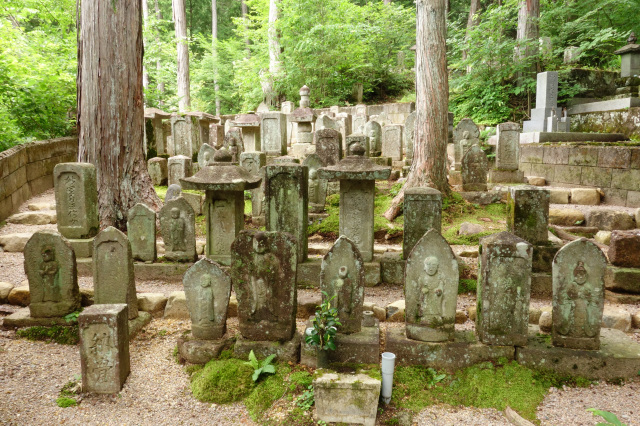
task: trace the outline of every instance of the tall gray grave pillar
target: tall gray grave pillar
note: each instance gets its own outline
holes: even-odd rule
[[[555,71],[550,71],[537,74],[536,98],[536,107],[531,110],[531,120],[523,122],[523,132],[543,132],[547,130],[547,123],[548,117],[552,116],[552,112],[557,110],[558,82],[558,73]]]
[[[438,190],[428,187],[416,187],[405,190],[404,209],[403,258],[406,260],[415,245],[429,229],[435,229],[439,234],[441,230],[442,194]]]

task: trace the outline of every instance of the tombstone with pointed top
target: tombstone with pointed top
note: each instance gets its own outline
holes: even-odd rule
[[[463,191],[487,191],[487,183],[488,163],[487,156],[481,148],[475,145],[468,151],[462,159],[461,168],[461,172],[463,187]]]
[[[441,224],[442,194],[438,190],[428,187],[413,187],[405,190],[404,207],[403,258],[407,259],[413,248],[426,232],[433,229],[441,233]]]
[[[345,144],[347,136],[353,133],[352,118],[351,114],[345,113],[338,113],[335,118],[338,125],[338,130],[341,135],[341,143]],[[344,152],[344,144],[342,148]]]
[[[144,262],[155,262],[156,258],[156,212],[144,204],[138,203],[129,210],[127,224],[127,236],[131,244],[132,254],[133,258]]]
[[[222,338],[226,331],[226,321],[231,289],[231,280],[228,274],[222,270],[217,263],[207,258],[203,258],[197,262],[186,271],[183,281],[187,306],[192,324],[191,329],[194,339],[213,340]]]
[[[552,263],[553,290],[552,341],[554,346],[585,350],[598,350],[600,346],[600,332],[604,303],[604,292],[605,288],[604,277],[607,266],[607,259],[597,245],[587,239],[582,238],[567,244],[558,251]]]
[[[339,126],[337,122],[327,114],[322,114],[316,119],[315,126],[315,132],[323,129],[330,129],[339,130]]]
[[[403,125],[390,124],[382,127],[382,156],[392,158],[392,160],[399,161],[403,159]]]
[[[491,345],[526,346],[528,337],[529,304],[530,298],[532,261],[533,246],[526,241],[508,232],[502,232],[485,237],[480,240],[480,271],[478,275],[478,306],[476,320],[476,328],[479,339],[482,343]]]
[[[95,294],[94,296],[95,304],[119,304],[123,303],[128,305],[128,315],[130,320],[138,317],[138,310],[133,261],[131,246],[125,234],[113,227],[108,227],[100,232],[94,241],[93,256],[93,281]]]
[[[405,311],[406,333],[408,338],[423,341],[445,341],[453,339],[458,289],[459,273],[457,260],[448,243],[437,230],[431,229],[416,243],[407,259],[405,271]]]
[[[195,241],[195,214],[193,209],[187,201],[182,197],[178,197],[165,203],[159,213],[161,231],[165,246],[165,259],[176,262],[192,262],[197,260],[196,246]]]
[[[337,164],[342,157],[342,136],[338,131],[331,129],[324,129],[320,130],[317,130],[314,135],[314,140],[316,148],[316,153],[325,166]]]
[[[314,154],[307,156],[302,164],[308,167],[308,177],[309,175],[308,187],[309,211],[313,213],[320,213],[324,211],[327,191],[327,180],[318,178],[317,173],[319,169],[325,166],[325,165],[317,154]]]
[[[198,164],[201,169],[209,165],[213,162],[213,158],[216,151],[212,146],[206,143],[203,143],[199,151],[198,156]]]
[[[382,129],[378,123],[374,121],[368,121],[364,127],[364,135],[368,137],[369,141],[368,145],[369,149],[368,156],[375,157],[380,157],[382,150]]]
[[[361,331],[363,317],[364,287],[364,262],[359,251],[353,242],[343,235],[335,243],[322,260],[320,281],[324,299],[331,298],[331,305],[338,309],[338,318],[342,325],[339,328],[339,332],[345,334],[357,333]]]
[[[69,242],[57,232],[49,230],[35,232],[24,247],[24,269],[29,283],[30,305],[29,303],[30,316],[34,318],[42,318],[61,317],[80,309],[80,294],[77,279],[76,259],[75,254]]]

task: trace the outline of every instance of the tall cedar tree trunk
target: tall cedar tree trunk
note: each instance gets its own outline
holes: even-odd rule
[[[247,19],[248,12],[248,8],[246,2],[243,0],[241,0],[241,17],[244,23],[244,28],[248,35],[248,17]],[[246,58],[250,58],[250,42],[249,38],[246,38],[245,41]]]
[[[217,39],[218,35],[217,10],[217,0],[212,0],[212,40],[213,46],[212,46],[216,69],[214,69],[214,81],[215,103],[216,115],[221,115],[221,106],[219,94],[219,90],[217,66]]]
[[[149,10],[147,0],[142,0],[143,25],[145,29],[148,25],[149,17]],[[149,86],[149,74],[146,68],[143,63],[143,87],[146,91]],[[147,45],[148,41],[143,38],[143,51]]]
[[[269,13],[268,41],[269,55],[269,67],[268,80],[265,85],[265,102],[271,107],[275,107],[279,101],[279,94],[275,92],[274,83],[278,78],[281,72],[280,50],[281,50],[276,24],[279,16],[279,11],[278,7],[280,2],[279,0],[270,0]]]
[[[477,15],[480,11],[481,4],[479,0],[471,0],[470,7],[467,24],[465,38],[465,42],[468,42],[469,34],[473,27],[477,25],[479,20]],[[467,50],[463,50],[462,55],[462,59],[467,59],[467,54],[468,54]],[[470,67],[467,65],[467,72],[470,72]]]
[[[517,33],[516,40],[522,44],[527,43],[526,47],[522,45],[517,48],[517,59],[522,60],[538,55],[538,46],[537,42],[539,35],[538,23],[540,11],[540,0],[521,0],[519,6]],[[529,69],[519,73],[518,79],[518,83],[522,84],[523,77],[531,74],[535,74],[538,70],[538,65],[535,61]]]
[[[158,0],[155,0],[154,3],[156,17],[158,20],[162,20],[163,16],[159,6]],[[164,93],[165,89],[165,82],[160,79],[158,79],[157,89],[160,93]],[[156,68],[159,72],[161,69],[161,62],[159,58],[156,63]],[[156,44],[160,45],[160,41],[159,36],[156,36]],[[163,101],[161,99],[160,104],[163,104]]]
[[[186,111],[190,109],[190,88],[189,65],[189,49],[187,36],[185,0],[173,0],[172,2],[177,46],[177,93],[179,100],[179,111]]]
[[[450,193],[446,165],[447,154],[446,150],[448,138],[448,80],[446,54],[446,0],[416,0],[416,110],[414,156],[409,175],[403,188],[393,200],[389,208],[384,215],[388,220],[392,220],[400,213],[405,191],[408,187],[431,186],[441,191],[444,197]]]
[[[78,161],[91,163],[96,166],[99,210],[101,227],[112,225],[122,230],[126,229],[127,211],[137,203],[142,202],[155,209],[159,208],[161,203],[156,194],[147,170],[143,151],[144,119],[142,80],[142,24],[140,2],[125,0],[84,0],[80,6],[80,18],[78,22],[78,69],[77,84],[79,143]]]

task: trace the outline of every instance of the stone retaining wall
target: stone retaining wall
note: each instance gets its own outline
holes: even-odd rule
[[[640,146],[628,146],[596,144],[557,144],[521,144],[520,165],[520,170],[524,171],[525,176],[538,176],[546,178],[547,185],[569,187],[594,187],[601,188],[604,193],[604,204],[632,207],[640,207]]]
[[[577,132],[596,132],[621,133],[628,137],[636,140],[640,140],[640,107],[629,107],[629,108],[613,111],[597,111],[580,113],[571,115],[571,130]]]
[[[77,160],[78,144],[77,136],[55,139],[22,144],[0,153],[0,221],[4,220],[12,214],[29,198],[53,187],[53,170],[56,164],[64,162],[73,162]]]

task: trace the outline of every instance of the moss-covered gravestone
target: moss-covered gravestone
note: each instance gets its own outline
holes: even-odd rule
[[[548,243],[548,228],[550,191],[531,186],[523,186],[521,187],[513,187],[509,189],[507,204],[508,211],[507,216],[507,230],[534,245],[543,244]]]
[[[342,136],[339,131],[332,129],[323,129],[321,130],[317,130],[314,134],[314,142],[316,146],[316,154],[318,155],[325,166],[336,165],[342,157]]]
[[[82,163],[60,163],[54,167],[54,180],[58,231],[66,238],[73,239],[88,239],[93,237],[99,232],[98,200],[96,170],[94,164]]]
[[[318,176],[318,170],[325,166],[325,165],[317,154],[308,155],[303,162],[303,166],[307,166],[309,175],[308,184],[308,188],[309,210],[313,213],[320,213],[324,211],[325,204],[326,200],[327,188],[328,183],[326,179],[320,179]]]
[[[35,232],[24,247],[24,267],[29,283],[30,301],[29,308],[31,317],[38,318],[61,317],[80,309],[80,295],[77,280],[76,258],[72,248],[67,240],[56,232],[47,230]]]
[[[289,234],[282,232],[258,232],[245,230],[240,233],[232,245],[231,277],[238,301],[239,331],[245,339],[257,341],[288,341],[292,339],[295,331],[297,304],[296,278],[297,258],[296,240]]]
[[[532,257],[532,246],[526,241],[508,232],[503,232],[485,237],[480,240],[480,271],[478,275],[476,331],[481,342],[490,345],[526,346],[527,340],[531,279]]]
[[[331,301],[331,305],[337,308],[340,321],[342,325],[337,328],[340,333],[348,334],[360,332],[363,314],[364,290],[364,263],[357,247],[346,236],[341,236],[322,260],[320,281],[322,290],[327,293],[328,297],[336,297]]]
[[[459,277],[458,264],[450,246],[437,230],[431,228],[415,245],[407,259],[405,271],[405,309],[406,335],[411,339],[426,341],[446,341],[452,339],[454,330]]]
[[[406,190],[404,200],[404,209],[403,258],[407,259],[411,251],[415,245],[423,236],[428,231],[432,228],[441,233],[441,224],[442,194],[438,190],[428,187],[414,187]]]
[[[191,262],[197,260],[195,236],[195,214],[193,209],[183,197],[178,197],[165,203],[159,213],[161,230],[165,246],[165,259],[177,262]]]
[[[145,262],[154,262],[156,259],[156,212],[144,204],[138,203],[129,210],[127,224],[127,236],[131,244],[132,254],[133,258]]]
[[[461,163],[466,153],[470,150],[472,146],[478,146],[480,133],[476,124],[469,118],[462,118],[453,131],[454,155],[454,166],[455,170],[461,170]]]
[[[463,188],[464,191],[487,191],[487,186],[488,161],[486,155],[482,149],[476,145],[473,145],[465,154],[461,161],[461,173]]]
[[[308,197],[308,167],[291,163],[276,165],[270,165],[265,167],[265,198],[266,204],[265,208],[266,230],[287,232],[293,235],[297,241],[297,262],[304,262],[307,258]]]
[[[553,345],[577,349],[597,350],[600,346],[600,332],[604,301],[604,275],[607,265],[606,258],[600,249],[593,243],[583,238],[569,243],[559,250],[553,261]]]
[[[266,154],[262,152],[249,152],[240,154],[240,166],[252,175],[262,177],[263,173],[263,168],[266,164]],[[257,217],[264,216],[264,179],[260,186],[251,190],[252,216]]]
[[[204,258],[195,263],[192,267],[188,269],[183,278],[186,300],[192,324],[192,334],[194,338],[208,340],[219,339],[225,334],[227,313],[231,288],[231,278],[221,269],[218,264],[208,258]]]
[[[113,227],[108,227],[99,233],[94,241],[93,272],[94,296],[95,304],[127,304],[129,319],[135,319],[138,315],[138,310],[132,253],[130,243],[125,234]]]
[[[83,392],[106,394],[116,394],[120,391],[128,376],[130,371],[129,342],[129,333],[126,304],[96,304],[85,309],[78,317],[80,336],[80,349]]]

